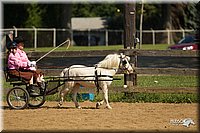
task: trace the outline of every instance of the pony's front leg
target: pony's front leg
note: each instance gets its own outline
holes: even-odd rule
[[[61,107],[63,103],[64,99],[64,96],[67,95],[65,94],[69,92],[69,89],[65,87],[68,85],[65,84],[61,90],[60,89],[59,96],[60,100],[58,104],[58,107]]]
[[[106,108],[111,109],[113,108],[109,105],[108,96],[108,90],[107,85],[104,85],[102,89],[102,90],[104,94],[104,100],[106,104]]]
[[[73,88],[72,94],[72,98],[76,108],[81,109],[81,107],[78,103],[77,100],[77,96],[78,90],[80,87],[79,83],[78,85],[77,83]]]

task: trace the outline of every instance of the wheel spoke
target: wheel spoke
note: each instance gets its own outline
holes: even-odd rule
[[[16,88],[13,88],[8,92],[7,97],[7,102],[10,107],[16,109],[22,109],[26,107],[29,101],[29,96],[28,92],[24,89],[19,87],[14,87]]]
[[[40,88],[36,86],[35,88],[34,86],[34,90],[37,94],[38,92],[38,96],[30,96],[29,104],[27,104],[31,107],[38,107],[42,106],[45,102],[45,95],[41,94],[41,92]]]
[[[39,107],[44,104],[45,101],[45,97],[43,96],[38,96],[36,97],[30,97],[29,104],[30,107]]]

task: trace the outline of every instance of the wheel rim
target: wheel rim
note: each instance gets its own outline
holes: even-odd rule
[[[29,100],[29,104],[27,104],[31,107],[38,107],[44,104],[45,101],[45,97],[43,96],[38,96],[36,97],[30,97]]]
[[[26,90],[25,90],[21,88],[16,87],[16,88],[11,89],[8,93],[7,98],[7,102],[10,107],[16,109],[22,109],[26,107],[27,107],[27,106],[29,99],[29,95]]]

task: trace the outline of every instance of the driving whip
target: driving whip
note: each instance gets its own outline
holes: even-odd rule
[[[70,40],[68,39],[62,43],[48,52],[44,55],[35,61],[37,62],[41,60],[42,59],[55,50],[64,44],[68,42],[69,42],[68,47],[67,45],[67,50],[69,48],[70,44]]]

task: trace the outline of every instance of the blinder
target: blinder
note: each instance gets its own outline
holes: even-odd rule
[[[124,59],[122,59],[122,64],[123,66],[127,64],[127,61]]]
[[[128,68],[130,66],[126,65],[128,64],[128,61],[130,61],[130,57],[126,56],[122,54],[120,56],[120,64],[118,65],[122,66],[118,68],[120,69],[125,73],[129,71]]]

